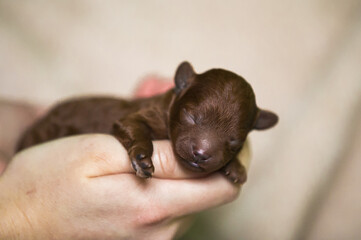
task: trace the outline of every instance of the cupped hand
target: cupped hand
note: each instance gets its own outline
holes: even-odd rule
[[[153,159],[155,170],[153,178],[149,179],[141,179],[135,176],[126,151],[116,139],[108,135],[92,134],[65,138],[39,145],[23,151],[16,155],[10,163],[4,174],[0,176],[0,211],[2,215],[0,219],[0,239],[171,239],[181,230],[181,226],[185,223],[185,216],[232,201],[236,198],[239,192],[239,187],[230,183],[225,177],[218,173],[199,178],[195,173],[189,172],[181,167],[174,158],[171,146],[169,141],[155,141]],[[241,159],[246,162],[248,158],[246,153]],[[246,147],[244,153],[248,152]]]

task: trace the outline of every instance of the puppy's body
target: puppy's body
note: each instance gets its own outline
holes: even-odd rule
[[[256,105],[254,93],[250,85],[241,77],[228,71],[220,69],[213,69],[201,74],[196,74],[189,63],[185,62],[178,67],[175,78],[176,87],[163,94],[154,97],[127,101],[122,99],[102,97],[72,99],[62,103],[52,109],[45,117],[41,119],[25,132],[18,145],[17,151],[44,142],[62,137],[87,133],[106,133],[115,136],[124,146],[127,150],[133,167],[139,177],[150,177],[154,171],[151,159],[153,151],[152,140],[161,139],[171,139],[173,146],[174,152],[179,161],[191,170],[203,172],[212,172],[220,169],[232,182],[243,183],[246,179],[246,174],[236,157],[242,146],[249,132],[253,129],[266,129],[276,124],[278,118],[275,114],[259,109]]]
[[[168,102],[167,99],[171,98],[172,94],[170,90],[166,94],[160,95],[150,98],[139,99],[131,101],[122,99],[107,97],[88,97],[73,99],[63,102],[53,108],[41,119],[25,132],[17,147],[18,151],[36,144],[67,136],[90,133],[100,133],[111,134],[113,130],[113,126],[115,122],[143,109],[151,109],[157,112],[166,114]],[[162,133],[151,139],[167,139],[167,133],[165,124],[166,120],[165,116],[157,116],[157,119],[160,120],[158,127],[154,133]]]

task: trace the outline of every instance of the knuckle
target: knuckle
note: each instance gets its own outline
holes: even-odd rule
[[[170,145],[162,145],[162,147],[160,148],[156,148],[153,157],[154,161],[156,161],[156,163],[155,163],[161,171],[163,175],[173,175],[175,172],[177,168],[177,162],[172,159],[173,155],[173,153]]]
[[[109,150],[111,149],[112,139],[104,135],[98,134],[92,134],[90,135],[85,135],[81,137],[78,147],[79,151],[83,158],[84,157],[91,158],[102,159],[106,158],[111,155],[110,151]]]
[[[227,191],[224,196],[225,196],[226,203],[231,202],[237,199],[240,193],[240,187],[236,186],[230,186],[232,187],[228,190]]]
[[[141,209],[139,209],[139,214],[137,214],[137,216],[135,220],[135,225],[139,227],[143,227],[152,226],[156,225],[163,224],[169,220],[170,218],[170,214],[169,216],[168,211],[159,205],[153,204],[147,204],[146,206]]]

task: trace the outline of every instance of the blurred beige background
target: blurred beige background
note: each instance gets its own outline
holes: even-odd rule
[[[253,157],[248,180],[239,199],[232,203],[202,215],[196,225],[184,239],[275,239],[361,239],[361,14],[361,0],[335,0],[253,1],[249,0],[209,1],[204,0],[192,1],[73,1],[69,0],[45,1],[38,0],[26,1],[0,0],[0,97],[4,99],[20,100],[47,106],[62,98],[80,94],[101,93],[125,96],[130,96],[138,81],[147,74],[159,74],[163,76],[172,77],[177,66],[182,60],[189,60],[198,73],[213,67],[223,67],[244,76],[254,88],[259,106],[276,111],[280,117],[280,125],[269,131],[251,133]]]

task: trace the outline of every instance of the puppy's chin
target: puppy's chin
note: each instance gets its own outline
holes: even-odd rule
[[[183,158],[177,154],[176,155],[175,153],[176,157],[182,166],[191,171],[196,172],[208,172],[198,164],[190,161]]]
[[[207,171],[196,163],[189,161],[184,160],[180,162],[182,163],[182,165],[189,170],[194,171],[192,172],[197,172],[208,173],[208,171]]]
[[[183,158],[177,154],[175,154],[175,155],[177,159],[184,168],[193,172],[197,172],[205,174],[211,173],[216,171],[223,167],[223,165],[217,166],[211,165],[208,163],[197,163],[187,160],[184,158]]]

